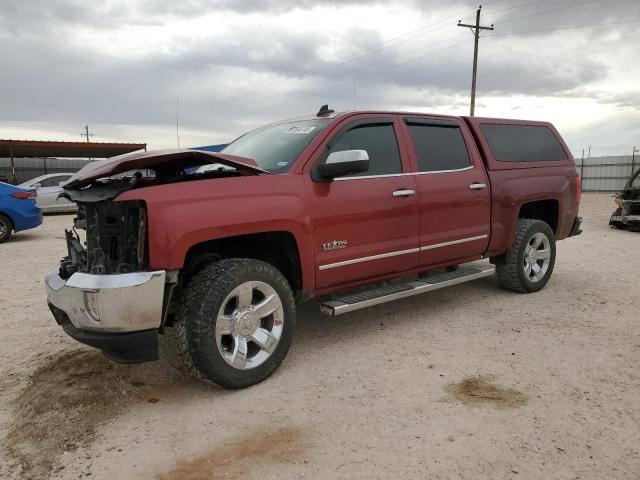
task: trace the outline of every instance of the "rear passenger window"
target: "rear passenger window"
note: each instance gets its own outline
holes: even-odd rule
[[[347,150],[366,150],[369,157],[369,171],[351,175],[348,176],[361,176],[380,175],[402,173],[402,168],[397,141],[393,125],[364,125],[350,130],[339,137],[337,141],[329,151],[329,153]]]
[[[543,126],[511,125],[483,124],[480,129],[488,142],[494,157],[497,161],[516,162],[558,161],[567,159],[565,152],[555,136],[547,127]]]
[[[470,162],[467,147],[461,132],[457,126],[441,126],[407,122],[421,172],[431,172],[463,169],[470,166]]]
[[[56,177],[51,177],[44,179],[39,182],[41,187],[51,187],[58,186],[61,181],[65,180],[64,178],[59,176],[54,176]]]

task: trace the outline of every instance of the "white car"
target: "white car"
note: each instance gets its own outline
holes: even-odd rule
[[[37,193],[36,202],[43,212],[72,212],[77,210],[77,205],[65,198],[58,198],[58,196],[63,190],[59,185],[68,180],[74,173],[55,173],[40,176],[32,179],[19,185],[19,187],[26,188],[30,187],[37,189]]]
[[[225,171],[234,170],[234,168],[218,163],[214,163],[212,164],[208,164],[198,167],[195,173],[205,173],[211,171]]]

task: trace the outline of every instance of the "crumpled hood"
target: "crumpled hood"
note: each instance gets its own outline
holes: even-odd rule
[[[130,153],[89,163],[71,177],[67,182],[61,185],[65,188],[77,188],[85,186],[98,179],[111,176],[131,170],[138,169],[153,169],[157,166],[180,160],[189,161],[191,167],[214,163],[218,163],[233,167],[245,175],[255,175],[268,172],[259,168],[252,159],[222,153],[193,150],[182,150],[170,149],[147,152],[143,151]]]

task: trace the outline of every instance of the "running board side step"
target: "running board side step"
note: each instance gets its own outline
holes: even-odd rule
[[[389,286],[374,289],[359,293],[334,298],[321,304],[321,312],[331,316],[335,316],[376,305],[432,291],[489,276],[495,274],[495,266],[461,267],[456,270],[442,273],[423,278],[419,280],[405,283],[395,283]]]

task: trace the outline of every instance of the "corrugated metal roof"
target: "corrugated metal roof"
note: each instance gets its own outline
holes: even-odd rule
[[[43,141],[0,139],[0,157],[54,157],[77,158],[107,158],[139,150],[146,150],[146,143],[119,143],[85,142]]]

